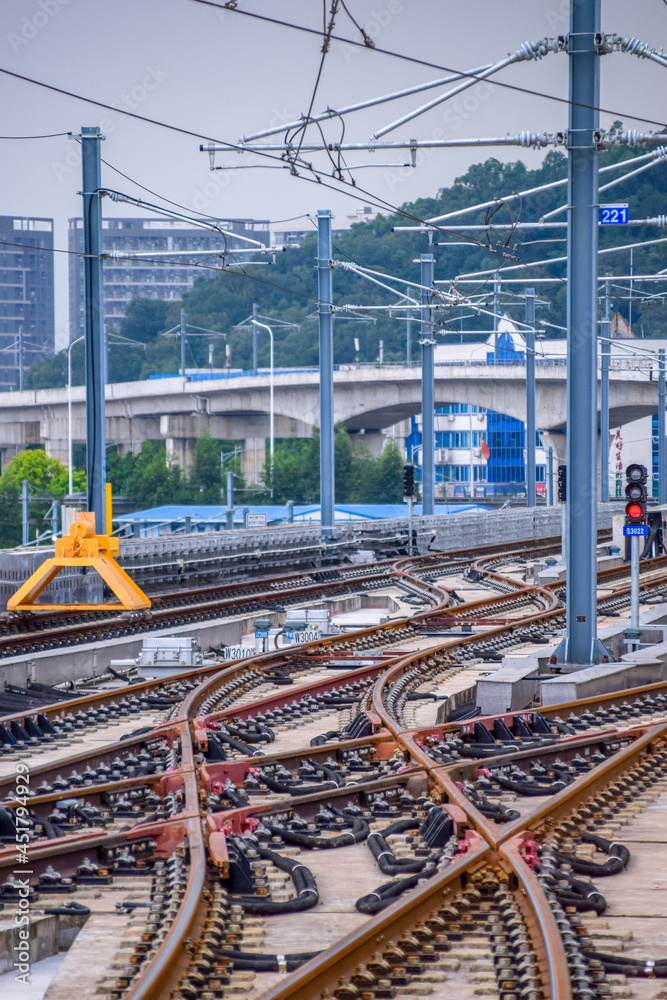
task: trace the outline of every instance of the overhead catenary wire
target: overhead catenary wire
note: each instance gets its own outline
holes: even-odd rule
[[[335,110],[330,108],[325,112],[311,117],[311,123],[326,121],[336,117],[348,114],[417,93],[461,79],[462,73],[456,73],[452,75],[422,84],[407,88],[389,95],[384,95],[378,98],[374,98]],[[262,130],[243,137],[243,142],[249,142],[295,128],[302,124],[303,118],[283,125]],[[471,71],[475,73],[488,69],[491,64],[486,64]]]
[[[0,140],[14,141],[27,140],[33,140],[68,136],[72,136],[71,132],[62,131],[60,132],[44,134],[28,135],[16,135],[12,136],[0,135]]]
[[[313,170],[312,166],[309,166],[308,170],[309,168],[316,176],[318,172]],[[131,116],[141,119],[144,119],[144,116],[134,115]],[[116,108],[112,110],[120,111],[119,110],[122,112],[120,113],[127,113],[122,109],[118,109]],[[28,78],[22,77],[18,74],[12,74],[10,75],[18,76],[22,79],[26,79]],[[493,253],[494,252],[498,252],[496,248],[488,248],[491,249]],[[466,76],[470,76],[471,74],[462,73],[461,75]],[[372,197],[373,197],[370,192],[363,192],[365,193]],[[566,103],[565,99],[560,99],[560,98],[557,100],[561,100]],[[39,81],[29,81],[35,83],[39,83]],[[157,123],[155,124],[165,125],[165,123]],[[338,178],[339,182],[343,180],[340,177]],[[60,88],[51,88],[56,90],[60,90]],[[389,203],[385,202],[385,205],[389,206],[389,205]],[[178,129],[180,130],[178,131],[188,131],[186,130]],[[395,210],[395,206],[390,206],[391,207]],[[307,177],[303,179],[307,179],[309,180],[311,179]],[[83,98],[81,99],[88,100],[87,98]],[[101,102],[92,102],[94,103],[98,103],[99,104]],[[645,121],[650,121],[647,119],[645,119]],[[167,125],[166,127],[172,127]],[[71,95],[74,96],[79,96],[77,95]],[[333,34],[330,36],[333,37]],[[634,119],[637,120],[641,120],[639,119]],[[216,6],[218,5],[214,5],[212,6]],[[132,114],[131,111],[130,114]],[[39,84],[42,85],[44,84]]]
[[[319,86],[324,66],[325,61],[330,45],[330,38],[334,27],[336,15],[338,11],[340,0],[331,0],[331,7],[329,13],[329,19],[328,23],[326,22],[327,0],[323,0],[323,14],[325,26],[324,37],[322,47],[322,53],[314,86],[310,100],[309,108],[302,128],[300,140],[296,155],[299,156],[306,129],[311,115]]]
[[[471,206],[446,213],[426,220],[427,227],[464,215],[501,205],[517,199],[522,199],[532,194],[544,192],[567,184],[567,177],[518,192],[513,193]],[[597,173],[601,174],[637,164],[647,160],[664,159],[667,153],[663,146],[637,157],[633,157],[600,168]],[[411,227],[394,227],[400,231],[413,231]],[[544,219],[550,218],[550,212],[541,218]]]
[[[600,249],[597,251],[599,255],[607,254],[651,245],[667,243],[667,237],[661,237],[655,239],[617,246]],[[531,262],[527,262],[505,267],[503,272],[508,272],[531,267],[548,265],[565,262],[568,257],[562,256]],[[496,273],[496,268],[491,270],[465,273],[457,276],[457,280],[464,278],[474,278],[488,275],[492,275]],[[436,284],[445,282],[436,280]]]
[[[618,118],[627,119],[666,128],[667,122],[650,119],[606,108],[573,101],[566,97],[549,94],[529,88],[496,80],[494,85],[531,96],[540,97],[561,104],[592,110]],[[223,11],[248,17],[312,35],[322,35],[322,32],[317,29],[272,17],[223,3],[217,3],[212,0],[188,0],[188,1]],[[374,44],[371,50],[379,55],[385,55],[428,68],[475,78],[475,73],[458,70],[421,58],[382,48]],[[364,43],[330,33],[330,41],[336,41],[361,49],[370,49]]]
[[[124,108],[119,108],[104,102],[75,93],[64,88],[17,73],[4,67],[0,67],[0,73],[46,89],[53,92],[85,102],[112,112],[124,115],[136,120],[198,139],[205,139],[211,142],[222,144],[223,140],[218,140],[186,128],[163,122]],[[313,174],[312,178],[296,172],[296,176],[308,182],[358,200],[358,194],[352,192],[361,192],[371,204],[380,209],[389,211],[422,224],[423,220],[350,181],[346,181],[341,175],[336,177],[337,184],[328,183],[330,175],[318,170],[311,165],[299,164]],[[259,153],[259,155],[280,163],[282,159],[269,153]],[[224,141],[224,145],[240,150],[241,146]],[[471,238],[471,243],[483,246],[481,242]],[[337,183],[352,190],[341,190]]]
[[[617,248],[610,248],[610,251],[608,252],[611,252],[616,249],[619,249]],[[25,244],[24,244],[18,244],[16,245],[25,246]],[[219,269],[227,269],[225,268],[216,268]],[[117,168],[113,168],[111,169],[115,169]],[[251,275],[247,275],[245,276],[249,276]],[[628,161],[631,162],[633,161]],[[232,273],[234,272],[229,272]],[[253,277],[255,276],[250,276]],[[310,297],[313,298],[315,297]],[[160,195],[159,197],[161,197]],[[148,207],[147,205],[146,207]],[[549,262],[551,262],[550,260]],[[261,280],[260,278],[259,280]]]

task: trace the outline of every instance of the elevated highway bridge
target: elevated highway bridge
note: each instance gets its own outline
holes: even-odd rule
[[[171,455],[183,468],[188,468],[196,440],[206,427],[215,439],[231,439],[244,441],[243,470],[249,481],[256,480],[264,462],[265,441],[269,434],[269,374],[187,379],[178,376],[106,385],[106,441],[124,451],[139,451],[144,440],[164,440]],[[334,375],[335,421],[344,423],[351,433],[363,433],[372,453],[379,453],[390,428],[421,411],[421,371],[419,366],[377,365],[339,366]],[[67,388],[0,393],[0,446],[4,463],[28,445],[43,445],[49,455],[68,462],[68,392]],[[525,369],[523,364],[465,363],[436,364],[435,371],[435,399],[437,408],[452,403],[472,404],[525,420]],[[275,434],[277,438],[310,437],[319,420],[318,370],[306,369],[274,373]],[[609,392],[611,429],[657,411],[658,385],[636,361],[612,360]],[[536,427],[546,433],[545,442],[554,444],[555,455],[564,455],[563,438],[566,407],[566,367],[562,361],[539,361],[536,370]],[[85,387],[72,388],[72,441],[85,442]]]

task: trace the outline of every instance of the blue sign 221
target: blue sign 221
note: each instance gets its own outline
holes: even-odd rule
[[[629,220],[629,211],[628,204],[600,205],[599,212],[599,221],[601,225],[627,224]]]

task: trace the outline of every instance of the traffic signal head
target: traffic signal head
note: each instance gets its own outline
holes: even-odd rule
[[[566,503],[567,495],[567,466],[561,463],[558,467],[557,493],[559,502]]]
[[[404,495],[406,498],[413,497],[415,492],[414,486],[415,482],[414,471],[414,465],[408,463],[403,466],[403,473]]]
[[[647,480],[647,472],[646,467],[638,463],[634,463],[627,466],[625,471],[628,484],[634,483],[637,484],[645,484]]]
[[[646,524],[647,486],[647,470],[642,464],[634,463],[626,467],[626,483],[625,492],[627,500],[625,511],[626,524],[631,525]]]

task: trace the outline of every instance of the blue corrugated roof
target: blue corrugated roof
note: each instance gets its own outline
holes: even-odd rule
[[[407,513],[407,504],[337,504],[335,508],[337,512],[370,519],[393,518],[405,517]],[[475,510],[487,510],[488,508],[473,504],[466,505],[458,504],[454,505],[442,504],[435,504],[435,514],[445,514]],[[417,515],[422,515],[422,504],[415,504],[412,511]]]
[[[226,517],[226,507],[222,505],[166,505],[122,515],[114,519],[120,523],[147,522],[154,524],[180,522],[186,517],[190,517],[194,523],[224,521]],[[407,504],[336,504],[336,520],[376,519],[405,517],[407,513]],[[268,522],[285,521],[289,513],[285,505],[249,505],[245,507],[236,506],[234,510],[234,521],[243,520],[243,511],[247,510],[251,513],[266,513]],[[436,504],[434,513],[443,515],[473,511],[484,511],[490,509],[474,504]],[[320,504],[304,506],[294,506],[293,512],[295,520],[320,520]],[[414,512],[417,516],[422,514],[422,504],[414,504]]]
[[[146,521],[157,522],[168,522],[182,520],[189,515],[193,521],[225,520],[226,515],[226,505],[166,505],[122,515],[114,519],[121,522]],[[285,519],[288,513],[286,505],[246,505],[234,507],[235,519],[242,519],[244,510],[254,513],[266,513],[268,521],[280,518]],[[304,507],[294,507],[295,512],[313,509]]]

